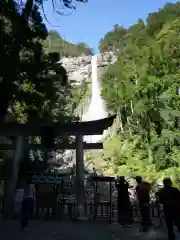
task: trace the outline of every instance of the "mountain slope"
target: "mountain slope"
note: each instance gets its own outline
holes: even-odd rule
[[[60,57],[77,57],[83,54],[88,55],[92,55],[93,53],[92,49],[89,48],[86,44],[82,43],[74,44],[70,42],[65,40],[55,31],[49,31],[48,37],[44,43],[44,50],[47,52],[56,52],[60,53]]]

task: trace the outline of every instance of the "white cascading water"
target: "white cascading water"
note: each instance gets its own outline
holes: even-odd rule
[[[83,113],[82,117],[82,121],[92,121],[102,119],[107,117],[107,113],[105,110],[104,106],[104,102],[102,98],[100,92],[101,94],[100,85],[98,79],[98,72],[97,63],[98,57],[99,56],[96,55],[92,56],[91,64],[92,72],[92,84],[91,99],[90,104],[88,108],[87,112]],[[84,136],[84,141],[86,141],[88,143],[94,143],[99,142],[101,141],[103,136],[101,135],[96,135],[92,136]],[[35,160],[34,151],[32,150],[30,150],[29,156],[30,154],[30,158],[33,162]],[[41,161],[43,161],[42,154],[41,150],[37,150],[38,159]]]
[[[98,72],[97,63],[98,57],[99,56],[95,55],[93,56],[92,57],[91,63],[92,73],[92,84],[91,101],[88,109],[87,112],[82,115],[82,121],[92,121],[102,119],[107,117],[107,112],[105,111],[104,104],[103,100],[100,93],[101,93],[100,86],[98,79]],[[84,141],[88,142],[89,143],[93,143],[100,142],[102,139],[102,135],[95,135],[93,136],[84,136]]]

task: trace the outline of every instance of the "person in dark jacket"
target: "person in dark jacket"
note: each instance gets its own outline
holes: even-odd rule
[[[148,230],[149,226],[153,223],[151,223],[150,214],[150,210],[149,206],[150,202],[150,184],[147,182],[145,182],[141,179],[143,178],[139,176],[137,177],[136,178],[137,183],[136,190],[137,197],[139,204],[139,208],[141,216],[141,219],[142,229],[144,232]]]
[[[176,188],[172,186],[172,183],[170,178],[167,178],[163,180],[164,187],[157,193],[159,200],[159,201],[163,206],[164,216],[166,223],[166,224],[168,231],[168,238],[169,240],[173,240],[175,239],[174,228],[174,224],[176,225],[179,231],[180,231],[180,191]]]
[[[33,213],[34,204],[35,198],[35,189],[33,183],[32,185],[30,179],[27,179],[26,184],[24,188],[24,198],[22,202],[21,209],[21,225],[22,229],[26,229],[28,225],[29,217],[30,219]]]
[[[131,204],[128,190],[129,186],[124,177],[122,176],[120,177],[118,177],[115,184],[117,190],[118,196],[117,203],[118,201],[118,220],[119,222],[122,226],[127,225],[131,225],[133,221],[132,207]]]

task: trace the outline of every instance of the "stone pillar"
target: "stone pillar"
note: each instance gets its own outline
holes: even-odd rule
[[[85,219],[85,197],[84,180],[84,170],[83,147],[83,137],[80,133],[76,135],[76,207],[77,219]]]

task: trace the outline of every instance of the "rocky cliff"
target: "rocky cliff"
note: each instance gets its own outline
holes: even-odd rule
[[[69,80],[71,84],[76,84],[76,85],[80,84],[84,81],[88,81],[90,80],[91,72],[91,60],[92,56],[90,55],[82,55],[78,57],[69,57],[67,58],[65,57],[61,59],[62,65],[64,66],[68,73]],[[99,54],[98,57],[98,72],[100,76],[104,70],[111,64],[115,62],[117,58],[114,54],[113,52],[105,52],[107,53]]]
[[[90,55],[82,55],[78,57],[65,57],[61,59],[62,64],[65,68],[67,71],[69,80],[71,84],[75,84],[76,85],[80,84],[84,81],[91,82],[91,62],[92,56]],[[62,172],[71,172],[76,163],[75,152],[75,151],[70,150],[65,151],[65,152],[56,154],[56,160],[59,166],[57,167],[57,171]],[[106,52],[106,53],[98,55],[97,63],[98,73],[99,77],[97,78],[100,79],[101,74],[105,71],[107,67],[115,62],[117,58],[113,52]],[[90,99],[91,98],[87,97],[86,101],[76,109],[78,116],[82,112],[86,112],[87,109],[89,105],[89,101]],[[95,165],[91,162],[90,161],[86,161],[86,156],[84,156],[85,160],[84,158],[85,170],[90,173]]]

